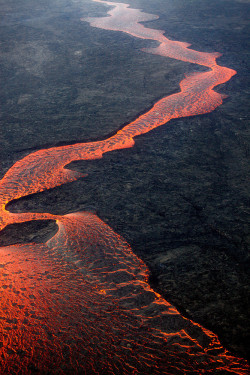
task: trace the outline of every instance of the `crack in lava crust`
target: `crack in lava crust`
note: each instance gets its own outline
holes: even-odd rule
[[[135,137],[176,118],[207,113],[222,104],[223,96],[213,91],[214,87],[229,80],[236,72],[225,67],[218,66],[216,62],[217,53],[202,53],[189,49],[187,43],[169,41],[163,31],[147,28],[139,22],[156,19],[156,16],[143,13],[124,4],[93,0],[114,7],[108,11],[109,17],[84,19],[94,27],[125,32],[135,37],[159,41],[158,47],[144,49],[144,51],[198,64],[208,67],[208,71],[187,76],[180,84],[181,91],[157,102],[151,110],[142,115],[106,140],[52,148],[32,153],[13,165],[0,182],[0,230],[9,224],[33,220],[52,219],[57,221],[59,232],[44,244],[30,244],[10,246],[0,249],[1,266],[1,314],[0,327],[2,338],[0,349],[1,354],[0,361],[4,373],[30,374],[34,372],[65,374],[69,373],[90,374],[180,374],[223,373],[246,374],[248,369],[245,361],[231,356],[220,344],[216,335],[197,324],[181,316],[175,308],[151,289],[147,282],[148,271],[144,263],[136,257],[127,243],[95,215],[84,212],[61,216],[44,213],[11,213],[6,210],[7,203],[14,199],[55,187],[77,179],[83,175],[65,168],[72,160],[88,160],[101,158],[104,153],[133,146]]]

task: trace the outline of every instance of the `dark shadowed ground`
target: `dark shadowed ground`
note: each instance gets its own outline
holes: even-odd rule
[[[248,33],[246,17],[249,10],[249,1],[219,0],[129,0],[132,5],[147,12],[160,15],[160,19],[149,23],[150,27],[164,29],[170,38],[191,43],[195,50],[224,53],[218,63],[237,70],[238,74],[217,89],[228,96],[223,105],[208,115],[174,120],[164,126],[136,139],[134,148],[106,154],[101,160],[72,163],[70,168],[89,173],[87,177],[74,183],[23,199],[9,205],[9,210],[66,213],[79,210],[95,210],[99,216],[130,243],[135,253],[145,261],[152,272],[151,284],[183,313],[217,333],[225,346],[240,355],[248,356],[249,328],[248,324],[249,298],[249,247],[250,237],[248,224],[249,134],[247,127],[248,69]],[[29,0],[24,3],[14,0],[1,2],[0,13],[3,18],[1,29],[1,176],[17,160],[34,150],[59,144],[103,138],[150,107],[159,98],[178,91],[178,84],[185,73],[202,69],[194,65],[143,53],[140,49],[149,43],[122,34],[95,29],[80,21],[80,17],[105,15],[105,7],[86,1]],[[8,226],[0,235],[1,244],[44,240],[57,230],[53,222]]]

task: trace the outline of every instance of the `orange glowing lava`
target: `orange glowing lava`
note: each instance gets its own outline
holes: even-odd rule
[[[60,216],[44,213],[11,213],[6,210],[7,203],[14,199],[55,187],[80,178],[80,174],[64,167],[72,161],[101,158],[104,153],[133,146],[135,137],[176,118],[207,113],[222,104],[223,96],[213,91],[214,87],[229,80],[237,72],[216,64],[217,53],[202,53],[189,49],[187,44],[168,40],[163,31],[147,28],[139,22],[158,18],[156,16],[143,13],[124,4],[93,0],[97,2],[114,6],[108,13],[109,17],[85,19],[94,27],[125,32],[135,37],[159,41],[159,47],[144,49],[148,52],[206,66],[210,71],[188,75],[180,84],[181,91],[158,101],[153,108],[106,140],[52,148],[32,153],[13,165],[0,182],[0,230],[10,224],[33,220],[52,219],[58,223],[58,232],[44,244],[29,244],[8,246],[0,249],[1,286],[0,329],[0,365],[4,374],[29,374],[36,373],[69,374],[222,374],[226,373],[247,374],[248,368],[245,361],[231,356],[221,345],[216,335],[184,317],[170,304],[151,289],[147,281],[148,271],[144,263],[136,257],[126,242],[94,214],[83,212]]]

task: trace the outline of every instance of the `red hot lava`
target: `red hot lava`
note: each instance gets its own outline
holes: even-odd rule
[[[72,373],[87,374],[220,374],[228,373],[247,374],[248,368],[245,361],[230,355],[221,345],[216,335],[180,315],[176,309],[151,289],[147,281],[148,271],[144,263],[136,257],[127,243],[95,215],[85,212],[61,216],[44,213],[11,213],[6,210],[6,204],[12,200],[61,185],[79,178],[80,174],[64,167],[74,160],[87,160],[101,158],[103,153],[133,146],[135,137],[176,118],[207,113],[222,104],[223,96],[213,91],[214,87],[229,80],[237,72],[217,65],[216,58],[220,54],[199,52],[189,49],[189,44],[167,40],[163,31],[147,28],[139,22],[158,18],[131,8],[126,4],[93,0],[113,7],[108,13],[109,17],[85,19],[94,27],[125,32],[135,37],[159,41],[159,47],[145,49],[144,51],[198,64],[208,67],[210,71],[188,75],[180,84],[181,91],[158,101],[151,110],[142,115],[106,140],[52,148],[32,153],[13,165],[0,182],[0,230],[10,224],[41,219],[54,219],[58,225],[58,232],[45,244],[29,244],[8,246],[0,249],[1,284],[0,363],[3,374],[30,374],[34,372],[64,374]]]

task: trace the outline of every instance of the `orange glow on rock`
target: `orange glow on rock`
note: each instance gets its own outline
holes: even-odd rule
[[[44,244],[29,244],[8,246],[0,249],[1,286],[0,329],[0,365],[4,374],[60,373],[101,374],[210,374],[223,373],[246,374],[249,370],[246,361],[232,356],[222,347],[216,335],[184,317],[170,304],[151,289],[148,283],[148,271],[145,265],[132,251],[129,245],[107,225],[92,213],[81,212],[60,216],[47,213],[12,213],[6,210],[6,204],[12,200],[61,185],[83,177],[80,173],[64,168],[70,161],[100,159],[104,153],[133,146],[135,137],[166,123],[172,119],[211,112],[222,103],[224,96],[213,91],[214,87],[229,80],[236,72],[216,64],[217,53],[202,53],[189,49],[186,43],[170,41],[164,35],[163,31],[147,28],[139,22],[158,18],[122,4],[92,0],[114,6],[108,11],[109,17],[85,19],[93,26],[110,30],[122,31],[139,38],[157,40],[159,47],[144,49],[149,53],[153,53],[206,66],[210,71],[188,75],[180,84],[180,92],[159,100],[153,108],[105,140],[51,148],[32,153],[15,163],[0,181],[0,230],[10,224],[33,220],[50,219],[57,220],[58,232]]]

